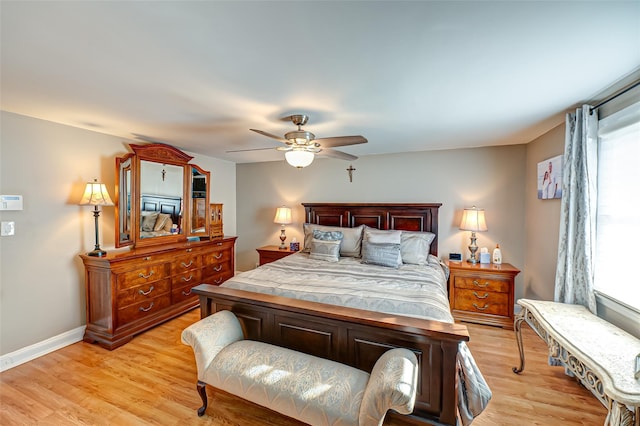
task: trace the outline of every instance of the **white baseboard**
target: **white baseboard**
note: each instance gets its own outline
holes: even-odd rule
[[[0,356],[0,372],[7,370],[64,347],[77,342],[82,341],[86,326],[82,326],[63,333],[45,340],[7,354]]]

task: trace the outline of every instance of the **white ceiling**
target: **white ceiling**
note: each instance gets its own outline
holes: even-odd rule
[[[118,1],[1,1],[1,109],[126,138],[163,141],[190,151],[240,163],[281,159],[283,154],[274,150],[229,154],[227,150],[278,146],[277,142],[247,130],[254,127],[280,136],[295,127],[279,118],[299,111],[311,116],[306,128],[318,137],[362,134],[370,143],[340,149],[358,155],[526,143],[563,121],[566,109],[591,99],[611,84],[640,68],[640,1],[495,1],[295,1]]]

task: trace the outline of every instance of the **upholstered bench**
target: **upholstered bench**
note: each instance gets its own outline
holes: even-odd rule
[[[524,370],[524,356],[521,329],[522,321],[526,322],[549,346],[550,363],[563,366],[597,397],[608,410],[608,414],[604,422],[605,426],[610,425],[638,426],[640,422],[640,381],[634,377],[636,358],[640,352],[640,340],[593,314],[585,306],[535,300],[521,299],[516,302],[523,308],[515,317],[514,325],[520,356],[520,366],[512,368],[516,374]]]
[[[388,409],[392,409],[402,414],[410,414],[413,410],[416,394],[418,365],[415,355],[407,349],[391,349],[379,358],[370,374],[346,365],[257,341],[244,340],[240,323],[231,311],[220,311],[193,324],[182,332],[182,342],[193,347],[198,374],[197,389],[204,405],[198,409],[198,415],[202,417],[207,407],[206,384],[225,391],[311,425],[381,425]]]

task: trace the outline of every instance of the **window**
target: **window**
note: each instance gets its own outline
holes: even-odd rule
[[[640,103],[636,103],[610,116],[599,121],[598,156],[598,186],[596,254],[594,280],[596,290],[640,312],[640,279],[635,272],[635,263],[640,260]]]

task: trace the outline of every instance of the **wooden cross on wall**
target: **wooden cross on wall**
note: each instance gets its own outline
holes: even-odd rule
[[[356,169],[351,165],[346,169],[348,172],[350,182],[352,182],[353,177],[353,173]]]

